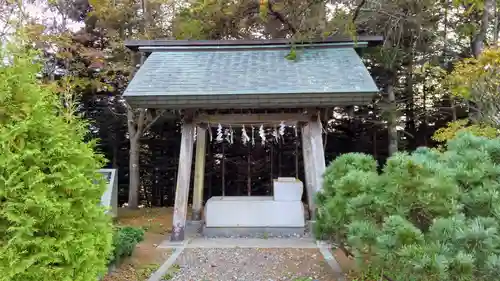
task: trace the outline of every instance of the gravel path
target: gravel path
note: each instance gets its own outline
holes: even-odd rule
[[[243,281],[274,281],[283,280],[290,281],[299,278],[310,277],[314,280],[323,281],[337,281],[331,277],[333,273],[323,258],[318,249],[300,249],[296,248],[278,249],[240,248],[186,248],[176,262],[178,269],[170,280],[179,281],[232,281],[236,280]]]

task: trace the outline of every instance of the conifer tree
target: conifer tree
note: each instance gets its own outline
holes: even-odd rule
[[[347,246],[359,260],[362,270],[373,269],[398,281],[475,281],[497,280],[500,275],[500,139],[490,139],[475,136],[469,133],[460,133],[457,137],[448,142],[445,152],[422,147],[411,153],[397,153],[389,158],[381,174],[377,173],[375,160],[371,156],[360,154],[344,154],[331,163],[325,174],[324,189],[318,197],[317,233],[335,240]]]
[[[76,109],[70,94],[57,95],[48,85],[42,84],[36,76],[40,74],[41,66],[36,60],[41,56],[9,47],[9,51],[0,51],[0,101],[0,281],[87,281],[94,280],[105,271],[111,250],[112,240],[112,228],[111,221],[100,205],[100,198],[105,190],[104,182],[96,172],[103,164],[103,157],[94,152],[95,141],[85,142],[84,138],[88,131],[88,124],[73,113]]]

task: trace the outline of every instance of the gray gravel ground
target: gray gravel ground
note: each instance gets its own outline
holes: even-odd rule
[[[185,250],[177,260],[176,264],[178,269],[169,280],[180,281],[231,281],[235,280],[244,281],[289,281],[301,277],[311,277],[315,280],[322,281],[336,281],[332,277],[332,271],[324,260],[318,249],[300,249],[296,248],[280,249],[238,248],[191,248]]]

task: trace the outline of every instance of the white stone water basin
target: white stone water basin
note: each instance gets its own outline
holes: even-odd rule
[[[275,201],[273,196],[227,196],[223,197],[213,197],[208,200],[205,206],[205,221],[206,227],[304,227],[305,223],[303,202],[299,201]]]
[[[275,201],[301,201],[303,193],[303,183],[299,180],[295,178],[285,178],[279,177],[278,179],[273,181],[273,195]]]

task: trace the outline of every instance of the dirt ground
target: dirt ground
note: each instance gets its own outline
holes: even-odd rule
[[[336,250],[332,250],[333,255],[339,264],[343,272],[347,272],[346,279],[350,281],[376,281],[380,280],[380,276],[375,276],[372,274],[368,274],[360,272],[357,268],[356,261],[351,257],[347,257],[342,250],[338,249]]]
[[[341,268],[343,272],[349,272],[354,270],[355,268],[355,260],[351,257],[347,257],[342,250],[338,249],[334,250],[330,250]]]
[[[117,221],[117,225],[126,226],[143,227],[146,231],[144,241],[138,244],[131,257],[127,258],[115,271],[104,278],[103,281],[142,281],[147,279],[171,254],[171,250],[167,249],[158,249],[157,246],[163,241],[168,238],[171,229],[173,210],[172,208],[146,208],[138,210],[119,209]]]

